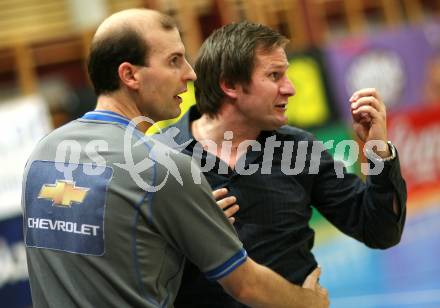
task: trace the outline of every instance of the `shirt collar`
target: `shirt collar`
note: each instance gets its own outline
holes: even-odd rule
[[[114,122],[122,124],[126,127],[130,122],[130,120],[124,116],[114,112],[105,110],[96,110],[94,111],[88,112],[82,116],[82,119],[91,120],[96,120],[106,122]]]

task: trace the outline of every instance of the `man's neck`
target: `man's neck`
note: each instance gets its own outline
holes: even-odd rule
[[[216,117],[211,117],[206,114],[203,115],[198,119],[192,122],[190,128],[195,139],[198,140],[211,140],[220,145],[224,139],[225,141],[225,132],[232,131],[232,146],[237,147],[242,142],[246,140],[256,140],[262,131],[246,122],[246,119],[241,119],[238,113],[233,111],[229,112],[229,110],[222,109]]]
[[[208,147],[205,149],[215,155],[224,161],[232,168],[235,168],[236,161],[247,151],[247,147],[240,147],[240,145],[243,141],[250,140],[256,140],[261,131],[242,123],[247,123],[243,120],[240,120],[238,116],[227,113],[219,113],[217,117],[211,118],[206,114],[191,123],[190,128],[195,139],[202,142],[206,140],[212,141],[217,145],[215,150]],[[222,148],[225,140],[231,142],[230,150],[226,151],[226,155]]]
[[[98,97],[97,104],[95,110],[102,110],[111,111],[121,115],[131,120],[142,115],[141,111],[137,107],[131,100],[123,99],[125,98],[121,95],[114,94],[116,95],[101,95]],[[147,131],[151,124],[144,121],[137,125],[137,129],[144,133]]]

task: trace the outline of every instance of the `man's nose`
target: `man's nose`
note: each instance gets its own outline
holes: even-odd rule
[[[184,76],[184,80],[189,81],[193,81],[197,79],[197,77],[195,72],[191,65],[188,63],[186,59],[185,58],[186,66],[186,71]]]
[[[289,96],[289,97],[295,95],[296,92],[292,82],[290,80],[286,75],[285,77],[284,75],[282,84],[280,88],[280,92],[282,95]]]

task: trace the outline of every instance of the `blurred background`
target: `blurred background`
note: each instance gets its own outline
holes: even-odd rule
[[[51,130],[93,109],[96,101],[86,76],[85,61],[91,38],[97,25],[108,15],[125,8],[140,7],[153,8],[174,16],[179,23],[190,61],[194,60],[201,43],[215,28],[234,21],[247,20],[263,23],[278,30],[291,40],[288,49],[290,65],[288,73],[298,93],[289,100],[288,113],[290,124],[312,131],[318,139],[339,141],[353,138],[348,100],[354,90],[365,87],[377,87],[388,107],[389,139],[394,142],[398,150],[409,193],[407,222],[401,243],[396,247],[386,250],[372,250],[342,234],[315,212],[312,222],[316,235],[315,255],[323,268],[321,283],[330,290],[331,307],[440,307],[440,266],[437,258],[440,250],[440,0],[148,0],[0,0],[0,124],[3,128],[0,132],[0,307],[31,307],[23,239],[20,200],[24,164],[37,141]],[[360,173],[359,162],[350,162],[343,153],[333,153],[337,159],[344,160],[350,172]],[[194,101],[193,86],[189,85],[182,107],[184,112]]]

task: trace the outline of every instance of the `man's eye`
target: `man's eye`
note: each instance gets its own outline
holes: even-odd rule
[[[274,72],[270,73],[269,77],[274,80],[276,80],[280,78],[281,74],[278,72]]]
[[[179,58],[177,57],[173,57],[170,62],[172,65],[177,65],[179,61]]]

